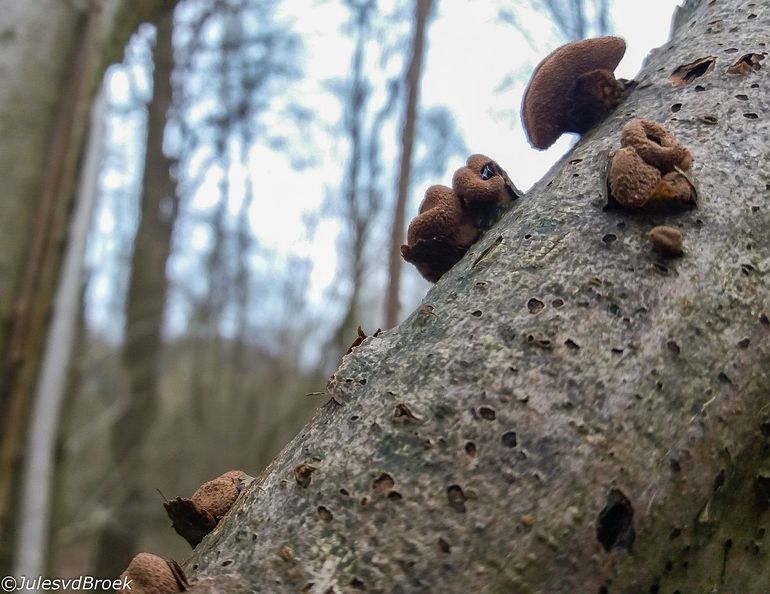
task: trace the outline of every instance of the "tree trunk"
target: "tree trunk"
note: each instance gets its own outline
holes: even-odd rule
[[[336,400],[324,408],[249,487],[219,527],[200,544],[187,564],[190,579],[213,578],[229,591],[292,592],[610,592],[766,592],[770,574],[767,561],[770,477],[770,327],[767,276],[770,263],[768,180],[770,135],[767,65],[730,75],[726,68],[746,54],[765,52],[770,9],[765,3],[687,1],[677,14],[671,42],[652,53],[639,77],[639,85],[612,115],[590,132],[428,293],[423,306],[397,328],[367,340],[344,360],[328,390]],[[618,146],[621,126],[634,116],[663,121],[692,152],[700,189],[698,210],[668,215],[605,209],[603,174],[609,149]],[[651,251],[646,233],[661,222],[681,228],[687,252],[681,259],[662,260]],[[688,85],[675,87],[667,77],[678,67],[714,55],[714,69],[696,68]],[[292,469],[305,462],[317,467],[306,489],[295,481]]]
[[[4,355],[0,370],[0,544],[0,567],[7,566],[10,554],[10,520],[14,486],[20,463],[29,402],[33,390],[61,255],[82,141],[108,10],[99,2],[91,2],[85,11],[79,12],[70,4],[57,1],[26,3],[1,0],[0,12],[7,17],[8,26],[4,32],[2,66],[5,78],[0,93],[0,119],[3,125],[5,142],[0,145],[0,174],[6,191],[0,208],[3,248],[0,255],[0,349]]]
[[[388,281],[385,311],[385,328],[392,328],[398,321],[400,306],[400,284],[402,261],[400,247],[404,242],[405,211],[409,188],[417,111],[424,47],[424,40],[428,20],[433,4],[433,0],[415,0],[416,10],[411,60],[406,75],[407,98],[401,142],[401,152],[397,192],[391,234],[388,265]]]
[[[66,253],[59,284],[57,288],[53,318],[47,339],[27,435],[16,554],[16,575],[36,576],[45,574],[50,526],[52,489],[55,478],[55,453],[62,405],[67,387],[71,356],[75,349],[77,324],[81,307],[84,272],[86,243],[98,190],[99,171],[103,155],[104,133],[104,100],[101,94],[94,103],[92,110],[88,138]]]
[[[142,530],[144,515],[143,505],[148,496],[144,486],[142,469],[143,453],[147,438],[156,416],[158,393],[158,373],[161,357],[161,336],[167,289],[166,265],[171,249],[172,232],[178,205],[175,185],[170,174],[171,160],[163,153],[163,137],[172,98],[171,74],[173,67],[172,29],[174,12],[170,10],[158,18],[153,75],[153,97],[149,107],[147,149],[144,171],[140,222],[134,244],[129,287],[126,303],[126,332],[122,356],[127,372],[129,388],[128,402],[114,423],[112,435],[114,461],[121,466],[124,478],[119,492],[118,509],[103,529],[95,571],[100,576],[116,575],[125,567],[135,553]]]
[[[0,117],[5,141],[0,144],[0,175],[6,191],[0,205],[2,248],[0,252],[0,360],[0,568],[10,566],[11,523],[13,495],[21,461],[24,433],[60,264],[90,103],[101,70],[106,64],[104,43],[111,40],[128,40],[120,31],[135,30],[143,15],[172,0],[89,0],[85,3],[42,0],[35,2],[0,0],[0,13],[4,18],[0,64],[4,76],[0,91]]]

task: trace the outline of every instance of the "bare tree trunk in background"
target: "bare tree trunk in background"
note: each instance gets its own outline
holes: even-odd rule
[[[67,387],[71,356],[75,348],[83,285],[86,243],[97,195],[99,171],[103,154],[104,130],[104,96],[99,95],[92,108],[89,134],[65,259],[57,290],[54,313],[41,365],[40,377],[35,392],[35,399],[28,430],[18,528],[15,575],[37,576],[46,574],[52,502],[51,498],[55,473],[55,451],[59,433],[60,413]]]
[[[121,466],[122,480],[116,503],[118,508],[100,533],[95,573],[101,576],[118,575],[135,553],[144,523],[144,506],[147,491],[142,472],[143,452],[158,406],[158,369],[161,358],[161,336],[167,291],[166,265],[171,249],[172,232],[178,208],[175,185],[170,173],[171,161],[163,152],[164,132],[172,99],[173,47],[172,43],[173,11],[169,11],[158,18],[153,73],[153,97],[149,106],[148,133],[140,217],[131,264],[131,274],[126,304],[126,327],[123,357],[129,383],[129,399],[112,428],[113,461]]]
[[[4,84],[0,85],[0,118],[4,135],[0,144],[0,175],[6,192],[0,206],[2,248],[0,252],[0,401],[0,568],[10,568],[11,517],[29,407],[62,255],[61,243],[68,227],[69,208],[74,191],[90,100],[103,67],[107,64],[104,45],[108,41],[121,49],[128,38],[121,31],[133,31],[143,16],[170,0],[90,0],[86,3],[41,0],[36,2],[0,1],[0,13],[4,18],[3,49],[0,58]]]
[[[765,594],[770,576],[766,553],[770,531],[770,405],[770,307],[767,278],[770,263],[768,173],[770,169],[770,67],[737,67],[742,74],[727,74],[728,66],[749,52],[762,53],[770,20],[770,5],[688,0],[677,12],[671,41],[650,54],[634,89],[619,108],[591,131],[434,286],[421,308],[398,327],[366,341],[346,358],[327,391],[337,402],[324,408],[249,487],[213,533],[206,537],[186,563],[189,578],[214,580],[207,591],[248,592],[519,592],[548,593],[732,592]],[[635,116],[663,121],[694,154],[692,173],[701,183],[697,210],[666,214],[605,208],[604,177],[609,149],[617,147],[622,126]],[[687,253],[679,259],[663,259],[650,249],[647,232],[663,222],[682,229]],[[714,69],[693,68],[690,85],[674,86],[668,76],[680,66],[711,55]],[[306,487],[296,483],[294,469],[303,462],[317,467]]]
[[[424,41],[428,20],[434,3],[433,0],[415,0],[416,10],[411,59],[406,75],[407,98],[401,142],[401,154],[396,197],[392,226],[388,265],[388,282],[385,309],[385,328],[391,328],[397,324],[400,306],[400,283],[402,262],[400,248],[404,241],[405,211],[409,188],[420,82],[424,49]]]
[[[0,93],[0,115],[5,130],[0,155],[0,172],[6,192],[0,212],[3,246],[0,265],[0,318],[4,321],[0,336],[0,350],[4,355],[0,372],[0,544],[0,567],[8,566],[12,539],[9,534],[13,495],[20,464],[29,403],[33,391],[61,256],[61,245],[67,229],[70,202],[73,195],[77,168],[95,75],[100,64],[100,43],[103,39],[104,15],[99,2],[90,2],[85,13],[77,13],[71,6],[60,2],[22,3],[10,0],[0,2],[0,13],[7,17],[10,34],[4,44],[2,63],[5,78]]]

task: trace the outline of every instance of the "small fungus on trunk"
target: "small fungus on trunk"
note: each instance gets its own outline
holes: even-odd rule
[[[683,252],[683,238],[682,234],[678,229],[668,226],[656,226],[647,234],[650,240],[654,249],[660,253],[667,256],[680,256]]]
[[[175,560],[167,560],[153,554],[143,552],[135,556],[120,577],[123,583],[120,592],[136,594],[169,594],[186,591],[189,585],[182,569]]]
[[[242,489],[247,475],[241,471],[228,471],[219,477],[205,483],[195,491],[191,498],[177,497],[164,503],[165,508],[175,530],[181,536],[194,548],[199,544],[205,535],[212,531],[234,503]]]
[[[686,208],[696,206],[697,190],[691,177],[686,173],[693,160],[691,153],[662,125],[654,121],[634,119],[625,125],[621,134],[621,147],[611,156],[606,180],[611,199],[623,206],[631,208],[651,207],[658,208]]]

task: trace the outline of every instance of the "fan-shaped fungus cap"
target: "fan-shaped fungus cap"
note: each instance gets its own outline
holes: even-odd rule
[[[408,227],[407,236],[408,245],[401,245],[402,258],[416,266],[423,277],[434,283],[464,255],[468,248],[478,238],[479,233],[456,194],[447,186],[435,185],[428,188],[418,214]]]
[[[139,553],[132,560],[120,577],[125,587],[121,588],[120,592],[139,594],[169,594],[185,591],[188,584],[183,572],[176,562],[167,560],[149,553]]]
[[[179,497],[165,502],[164,506],[176,532],[186,540],[194,548],[199,544],[205,535],[212,531],[234,503],[243,486],[243,481],[247,476],[241,471],[229,471],[217,478],[207,482],[197,489],[190,499]]]
[[[623,206],[638,208],[647,203],[661,179],[661,174],[656,168],[644,162],[632,147],[626,147],[617,150],[612,157],[608,174],[608,184],[612,197]]]
[[[621,146],[634,148],[637,154],[647,163],[655,167],[663,174],[673,171],[677,167],[686,171],[692,163],[692,157],[688,150],[678,142],[672,133],[660,123],[652,120],[635,119],[628,122],[623,128],[621,135]]]
[[[577,41],[558,48],[543,60],[536,68],[523,98],[521,114],[524,127],[530,142],[535,148],[546,149],[564,132],[584,133],[602,117],[620,103],[625,87],[614,78],[613,72],[624,55],[626,46],[624,40],[617,37],[608,36]]]

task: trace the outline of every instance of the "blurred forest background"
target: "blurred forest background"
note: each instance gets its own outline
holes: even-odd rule
[[[4,180],[10,179],[28,147],[21,126],[45,115],[32,112],[31,88],[53,84],[67,112],[46,126],[46,153],[32,160],[43,166],[29,175],[27,207],[0,211],[5,236],[19,239],[0,267],[3,360],[0,423],[0,569],[31,575],[116,577],[139,549],[182,560],[190,547],[170,529],[160,496],[190,495],[199,484],[235,467],[256,476],[324,401],[306,394],[322,389],[361,326],[369,333],[395,324],[417,306],[429,287],[397,254],[406,227],[429,184],[450,183],[452,173],[472,151],[497,159],[519,187],[526,190],[572,143],[567,137],[543,154],[528,149],[517,117],[521,96],[534,65],[555,47],[571,39],[614,33],[629,40],[630,51],[619,75],[632,78],[648,49],[665,41],[674,0],[639,3],[604,0],[308,0],[146,0],[123,3],[105,44],[94,42],[95,12],[103,19],[102,1],[57,2],[76,6],[81,45],[98,46],[97,59],[75,49],[57,78],[42,70],[14,91],[23,115],[2,111]],[[19,8],[2,12],[0,45],[30,31],[14,27],[23,20],[39,23],[40,47],[57,47],[43,28],[58,15],[23,2],[39,14],[36,22]],[[77,78],[89,66],[93,76]],[[13,99],[8,87],[0,101]]]

